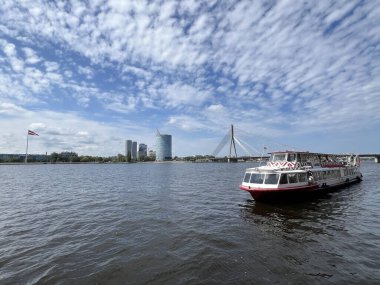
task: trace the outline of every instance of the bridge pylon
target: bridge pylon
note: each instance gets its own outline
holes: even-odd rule
[[[234,151],[235,157],[235,161],[237,161],[237,154],[235,140],[234,133],[234,129],[232,124],[231,123],[230,136],[230,144],[228,160],[229,164],[231,162],[231,158],[233,158],[232,155],[232,146]]]
[[[237,151],[236,144],[240,146],[245,153],[246,153],[248,157],[254,157],[253,153],[254,153],[249,145],[240,138],[238,138],[235,134],[235,130],[233,125],[231,123],[231,127],[227,133],[220,142],[214,151],[211,155],[215,157],[217,156],[222,149],[226,146],[228,147],[228,142],[229,144],[229,152],[227,157],[228,161],[229,162],[233,162],[237,161]],[[256,153],[260,153],[259,151],[255,149]]]

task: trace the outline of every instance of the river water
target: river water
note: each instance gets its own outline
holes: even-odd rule
[[[380,164],[367,162],[362,165],[364,181],[317,200],[298,203],[270,205],[253,201],[248,193],[238,188],[246,168],[254,165],[247,163],[228,164],[224,163],[170,163],[47,165],[0,165],[0,284],[345,284],[380,284]]]

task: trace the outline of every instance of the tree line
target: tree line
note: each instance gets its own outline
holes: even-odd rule
[[[93,156],[85,155],[79,156],[77,153],[73,152],[64,152],[58,153],[54,152],[50,155],[50,159],[49,161],[54,163],[59,162],[81,162],[85,163],[85,162],[108,163],[129,162],[133,162],[129,155],[127,156],[120,154],[113,156],[104,157],[100,156]],[[137,160],[140,161],[153,161],[156,159],[154,158],[146,157],[142,157]]]
[[[36,162],[59,163],[110,163],[129,162],[133,162],[130,156],[127,156],[120,154],[113,156],[104,157],[100,156],[80,155],[74,152],[54,152],[49,155],[34,155],[32,154],[28,156],[28,162]],[[0,163],[21,163],[25,161],[25,155],[4,155],[0,157]],[[140,161],[154,161],[156,157],[142,157],[137,160]]]

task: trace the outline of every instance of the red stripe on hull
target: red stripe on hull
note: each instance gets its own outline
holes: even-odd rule
[[[319,188],[318,184],[314,184],[312,185],[307,185],[291,187],[281,188],[251,188],[246,186],[240,185],[240,189],[250,192],[253,191],[263,191],[265,192],[270,191],[274,192],[273,191],[277,192],[278,191],[290,191],[299,190],[297,191],[315,189]]]
[[[271,188],[267,189],[257,188],[251,188],[241,185],[240,184],[240,189],[244,190],[250,193],[253,198],[258,201],[279,200],[287,199],[292,198],[301,198],[305,194],[309,195],[316,192],[319,188],[318,183],[313,185],[299,186],[295,187],[283,188]]]
[[[318,195],[330,192],[332,192],[336,189],[344,187],[353,183],[357,183],[361,181],[360,177],[355,179],[338,184],[332,185],[328,185],[325,187],[321,187],[317,184],[312,185],[284,188],[272,188],[268,189],[258,188],[251,188],[246,186],[240,185],[240,189],[249,192],[253,198],[257,201],[277,201],[309,198]]]

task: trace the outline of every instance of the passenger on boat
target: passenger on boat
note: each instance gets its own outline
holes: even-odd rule
[[[309,185],[315,184],[314,183],[314,179],[313,175],[311,171],[308,171],[307,173],[308,181]]]

